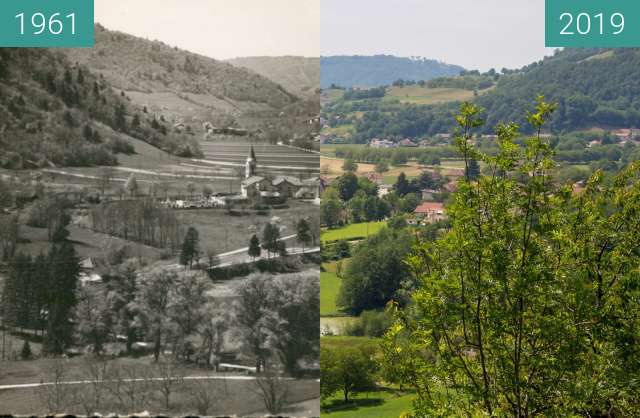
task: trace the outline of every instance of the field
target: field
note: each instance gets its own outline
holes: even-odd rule
[[[217,193],[223,192],[230,193],[239,192],[241,179],[244,175],[245,161],[249,153],[252,143],[246,139],[201,141],[201,147],[205,156],[201,159],[193,159],[176,157],[136,139],[125,137],[135,147],[135,153],[130,155],[117,154],[119,165],[115,167],[49,168],[42,170],[42,181],[48,188],[60,191],[76,191],[88,189],[97,190],[106,170],[110,171],[110,179],[106,194],[116,195],[131,175],[135,175],[141,193],[146,194],[153,183],[167,188],[161,191],[161,196],[166,192],[169,196],[184,195],[188,184],[193,184],[197,193],[205,186]],[[286,175],[308,178],[319,174],[319,158],[317,154],[279,145],[260,143],[253,143],[258,163],[258,173],[271,176]],[[15,173],[0,169],[0,176],[14,175]]]
[[[263,143],[254,143],[253,145],[258,163],[258,172],[263,171],[273,175],[281,174],[308,177],[319,172],[318,154],[278,145]],[[232,141],[201,141],[200,145],[208,165],[232,168],[238,167],[244,170],[244,166],[252,143],[245,139],[238,138]]]
[[[74,245],[74,247],[81,258],[92,257],[104,257],[111,249],[121,247],[127,245],[131,250],[131,254],[139,258],[148,261],[156,261],[160,256],[161,251],[160,249],[147,246],[104,234],[94,232],[88,229],[80,227],[76,225],[70,225],[68,229],[70,233],[69,239]],[[47,230],[42,228],[34,228],[21,224],[20,229],[21,244],[18,244],[17,251],[35,256],[36,255],[47,252],[51,244],[48,240],[47,234]]]
[[[230,216],[226,210],[218,210],[204,209],[175,211],[185,227],[193,226],[199,231],[200,245],[203,250],[211,249],[218,253],[230,251],[248,246],[250,237],[255,232],[260,236],[265,224],[271,221],[273,217],[278,217],[281,221],[281,236],[296,235],[295,224],[299,219],[309,216],[318,216],[317,206],[310,203],[295,201],[291,200],[286,204],[290,207],[286,209],[271,209],[266,216],[259,215],[254,211],[243,212],[239,207],[236,211],[240,216]]]
[[[326,400],[325,406],[322,413],[322,417],[341,418],[381,418],[400,417],[403,412],[411,412],[414,395],[410,393],[402,392],[386,389],[381,389],[376,391],[370,391],[359,393],[347,404],[344,403],[341,396],[337,395]]]
[[[377,233],[386,223],[385,221],[381,221],[375,222],[354,224],[350,224],[344,227],[335,229],[325,229],[321,231],[321,240],[323,243],[341,240],[348,240],[366,237]]]
[[[255,392],[252,381],[230,379],[215,380],[211,385],[218,398],[213,405],[210,414],[221,415],[232,411],[237,415],[266,414],[262,399]],[[45,415],[48,411],[41,397],[42,390],[28,388],[24,389],[0,389],[0,402],[3,414],[26,415],[34,414]],[[43,371],[48,369],[54,360],[45,359],[29,361],[9,362],[0,362],[0,385],[26,383],[36,383],[50,379]],[[176,391],[171,396],[171,404],[168,410],[164,407],[162,398],[158,390],[158,382],[150,383],[154,389],[148,403],[145,407],[151,414],[180,415],[197,414],[193,401],[190,396],[192,381],[177,384]],[[318,382],[312,379],[288,382],[290,404],[300,404],[289,408],[287,413],[307,416],[319,413],[308,409],[314,404],[308,401],[318,398]],[[87,394],[91,385],[69,385],[69,394],[64,413],[82,415],[87,413],[80,403],[71,399],[80,399]],[[76,380],[88,378],[82,358],[65,359],[65,379]],[[123,358],[108,361],[109,368],[139,366],[150,372],[155,370],[150,358]],[[105,392],[102,409],[106,412],[143,412],[121,410],[114,398]],[[184,376],[209,376],[212,372],[183,366],[177,373]]]
[[[342,280],[335,274],[336,263],[324,263],[323,267],[325,271],[321,271],[320,276],[320,315],[325,317],[336,316],[341,316],[341,313],[336,305],[336,300]]]
[[[401,87],[390,87],[387,92],[383,100],[398,100],[402,103],[406,103],[422,105],[427,105],[436,104],[454,101],[463,101],[472,99],[474,95],[473,91],[453,88],[435,88],[421,87],[416,85]]]
[[[322,417],[326,416],[334,418],[378,418],[399,417],[402,413],[411,411],[411,404],[414,394],[381,387],[377,390],[360,393],[353,397],[348,404],[344,404],[341,394],[337,394],[323,402]],[[321,337],[321,347],[336,349],[351,347],[369,347],[378,348],[379,340],[365,337],[332,336],[330,337]]]
[[[455,88],[436,88],[422,87],[418,85],[412,85],[403,87],[395,86],[389,87],[383,100],[398,100],[403,103],[422,105],[428,105],[437,104],[455,101],[467,101],[474,98],[474,92],[470,90]],[[493,89],[495,87],[491,87],[477,92],[481,95]]]
[[[363,144],[324,144],[320,146],[322,155],[328,156],[335,157],[335,150],[342,148],[348,148],[352,149],[363,148],[367,146]]]

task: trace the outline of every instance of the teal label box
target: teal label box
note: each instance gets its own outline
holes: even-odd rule
[[[640,46],[640,1],[636,0],[545,0],[545,46],[550,47],[636,47]]]
[[[0,0],[0,47],[94,47],[94,0]]]

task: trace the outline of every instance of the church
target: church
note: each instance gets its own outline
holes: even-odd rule
[[[262,176],[258,174],[258,162],[252,145],[245,164],[245,177],[241,184],[241,195],[246,198],[252,200],[258,200],[262,198],[275,198],[279,197],[287,199],[318,199],[320,194],[320,179],[316,177],[307,179],[301,179],[297,177],[289,176]]]

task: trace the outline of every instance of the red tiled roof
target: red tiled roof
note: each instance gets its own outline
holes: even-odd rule
[[[444,211],[444,207],[443,203],[437,202],[424,202],[418,206],[415,210],[414,212],[417,214],[425,214],[431,212],[440,212]]]

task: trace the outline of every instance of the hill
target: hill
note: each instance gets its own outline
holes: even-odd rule
[[[451,65],[434,60],[420,58],[416,59],[386,55],[376,55],[374,56],[329,56],[320,58],[321,80],[320,84],[322,88],[327,88],[333,85],[344,87],[372,87],[389,85],[398,79],[419,81],[459,74],[464,69],[456,65]]]
[[[228,62],[236,66],[248,69],[269,79],[281,85],[288,91],[302,98],[312,98],[316,97],[316,92],[320,84],[320,63],[318,58],[314,58],[293,56],[285,56],[281,57],[245,57],[228,60]]]
[[[94,73],[84,66],[72,64],[63,53],[56,50],[42,49],[16,49],[0,48],[0,163],[0,167],[15,169],[57,166],[117,165],[116,153],[134,153],[134,148],[127,138],[135,137],[175,155],[189,156],[200,155],[198,143],[188,135],[173,132],[164,120],[158,119],[131,103],[127,96],[115,90],[105,78]]]
[[[73,62],[78,62],[99,73],[113,86],[126,92],[136,104],[148,106],[154,113],[161,113],[174,122],[195,122],[194,127],[208,120],[217,126],[229,127],[238,125],[237,119],[250,114],[275,113],[297,101],[296,97],[274,82],[250,70],[237,67],[229,63],[202,56],[167,45],[159,41],[151,41],[126,34],[108,30],[96,24],[95,35],[95,47],[91,49],[70,49],[65,52]]]
[[[540,94],[544,94],[548,101],[557,102],[559,106],[550,127],[555,131],[567,131],[595,126],[618,127],[640,127],[640,49],[565,49],[545,59],[531,64],[513,73],[508,73],[501,77],[495,89],[490,93],[478,98],[477,102],[486,109],[488,126],[494,126],[498,121],[515,120],[524,125],[523,110],[532,109],[532,98]]]
[[[450,132],[453,128],[453,116],[459,107],[459,100],[470,100],[484,108],[484,133],[493,133],[498,123],[508,121],[516,121],[525,133],[530,128],[525,116],[527,110],[532,110],[537,96],[543,94],[547,101],[557,103],[558,108],[549,124],[552,133],[566,133],[597,128],[608,130],[640,127],[640,49],[564,49],[548,57],[516,70],[490,71],[486,73],[468,72],[463,76],[440,78],[426,82],[424,88],[414,86],[386,89],[384,97],[345,103],[344,98],[324,107],[325,117],[331,120],[353,124],[355,141],[363,143],[374,137],[416,138]],[[455,100],[437,104],[433,99],[438,91],[446,92],[446,98]],[[388,102],[393,91],[403,105],[390,106]],[[426,96],[424,92],[430,92],[431,96]]]

